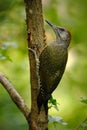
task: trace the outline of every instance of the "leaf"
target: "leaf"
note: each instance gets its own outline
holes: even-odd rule
[[[56,100],[56,99],[53,98],[51,94],[51,96],[49,100],[49,106],[50,104],[49,108],[54,107],[58,112],[59,108],[58,110],[58,104]]]
[[[7,52],[8,54],[8,49],[10,49],[12,47],[17,48],[18,47],[16,43],[14,42],[5,42],[7,43],[3,43],[0,48],[0,60],[5,61],[3,60],[8,60],[12,62],[12,59],[8,56]]]
[[[87,99],[84,99],[82,96],[80,101],[83,103],[87,104]]]
[[[0,59],[1,61],[8,60],[12,62],[12,59],[8,56],[4,55],[0,55]]]
[[[80,125],[84,128],[87,127],[87,123],[83,123]]]
[[[50,122],[55,122],[65,125],[67,125],[67,122],[64,122],[62,118],[60,117],[54,116],[50,116],[49,114],[48,119]]]

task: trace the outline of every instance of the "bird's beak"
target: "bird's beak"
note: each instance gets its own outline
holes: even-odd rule
[[[60,38],[60,28],[62,27],[59,27],[53,24],[47,20],[44,21],[46,22],[51,26],[55,33],[57,38]]]
[[[55,25],[54,25],[50,22],[47,20],[44,21],[47,22],[53,29]]]

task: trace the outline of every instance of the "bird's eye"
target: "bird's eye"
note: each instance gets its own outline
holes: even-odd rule
[[[61,28],[61,31],[65,31],[65,29],[63,28]]]

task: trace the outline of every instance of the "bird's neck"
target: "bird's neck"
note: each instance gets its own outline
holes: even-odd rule
[[[62,47],[67,49],[69,45],[70,44],[66,41],[61,40],[63,41],[60,40],[62,39],[57,39],[55,42],[59,45],[57,46],[62,46]]]

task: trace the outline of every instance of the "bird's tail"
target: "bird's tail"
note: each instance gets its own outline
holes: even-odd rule
[[[37,101],[38,109],[38,114],[40,114],[41,108],[43,104],[44,108],[46,114],[47,116],[48,110],[48,100],[47,100],[45,95],[42,95],[41,91],[40,91],[37,97]]]

